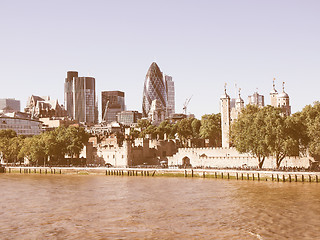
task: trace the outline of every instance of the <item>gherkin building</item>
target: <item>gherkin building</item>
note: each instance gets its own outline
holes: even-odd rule
[[[166,110],[167,100],[166,93],[166,89],[163,78],[163,75],[158,66],[154,61],[149,68],[146,77],[144,84],[142,108],[143,117],[147,117],[151,106],[152,101],[156,99],[159,100],[164,110],[165,108]]]

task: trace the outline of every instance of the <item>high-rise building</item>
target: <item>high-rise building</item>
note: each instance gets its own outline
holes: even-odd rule
[[[65,80],[65,104],[68,116],[72,117],[74,120],[88,124],[97,123],[98,118],[97,113],[97,109],[95,95],[95,78],[91,77],[78,77],[78,72],[71,71],[67,73],[67,77]]]
[[[9,110],[15,112],[19,112],[20,110],[20,100],[18,100],[11,98],[8,98],[4,99],[0,99],[0,110]]]
[[[125,93],[121,91],[104,91],[101,93],[102,109],[102,121],[107,122],[105,123],[110,123],[114,121],[117,121],[117,114],[125,110]]]
[[[174,81],[173,81],[171,76],[166,75],[165,76],[166,93],[167,95],[167,111],[166,116],[170,118],[175,112],[175,90]]]
[[[167,104],[167,100],[166,87],[163,79],[163,75],[158,66],[154,61],[149,68],[149,69],[146,76],[144,84],[143,96],[142,107],[142,111],[143,117],[148,117],[149,112],[151,107],[152,101],[157,100],[158,100],[161,107],[165,112],[166,110]]]

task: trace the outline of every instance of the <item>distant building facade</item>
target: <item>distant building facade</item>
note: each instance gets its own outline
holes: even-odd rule
[[[135,123],[137,123],[138,120],[142,118],[142,113],[140,113],[137,111],[121,111],[117,116],[117,121],[122,124],[126,126],[130,126]]]
[[[101,93],[102,113],[102,121],[109,123],[116,121],[117,121],[117,115],[121,112],[125,110],[125,93],[121,91],[104,91]]]
[[[17,112],[12,112],[14,113],[8,113],[4,114],[4,113],[0,114],[0,130],[8,129],[12,129],[13,130],[19,135],[30,136],[35,135],[39,135],[42,131],[41,122],[37,120],[33,120],[25,117],[25,114]]]
[[[264,96],[259,94],[258,92],[254,92],[253,95],[249,96],[248,99],[248,104],[256,105],[256,106],[260,107],[264,107]]]
[[[32,95],[32,96],[28,98],[27,105],[25,109],[24,109],[27,114],[28,112],[31,116],[31,118],[41,118],[60,117],[64,117],[67,115],[66,111],[63,106],[61,106],[58,102],[58,100],[51,100],[49,96],[39,97],[41,96],[36,96]]]
[[[96,101],[95,86],[95,78],[91,77],[78,77],[78,72],[69,71],[65,80],[65,104],[68,116],[79,122],[88,124],[92,124],[97,123],[98,119],[98,114]]]
[[[17,100],[13,98],[7,98],[3,99],[0,99],[0,110],[9,110],[17,112],[21,111],[20,110],[20,100]]]

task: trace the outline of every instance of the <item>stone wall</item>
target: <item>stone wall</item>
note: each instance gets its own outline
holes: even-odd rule
[[[179,148],[177,154],[173,155],[172,157],[168,157],[168,166],[177,165],[183,165],[188,161],[194,167],[205,167],[228,168],[251,167],[258,167],[258,160],[248,154],[242,154],[238,152],[235,148]],[[308,168],[310,165],[310,157],[287,157],[281,162],[281,167],[299,167]],[[266,158],[263,165],[263,168],[276,168],[276,159],[272,158]]]

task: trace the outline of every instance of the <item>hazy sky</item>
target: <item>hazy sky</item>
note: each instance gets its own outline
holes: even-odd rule
[[[80,76],[92,76],[96,78],[96,90],[101,106],[101,90],[120,90],[125,92],[127,109],[141,111],[143,83],[151,62],[156,61],[162,71],[174,78],[176,90],[176,112],[181,112],[185,99],[193,95],[188,107],[188,112],[195,113],[198,118],[205,113],[219,113],[219,99],[223,91],[224,82],[228,83],[228,92],[231,97],[235,97],[235,84],[242,89],[242,96],[244,100],[258,88],[258,92],[264,95],[266,104],[270,104],[269,93],[272,87],[272,80],[275,76],[277,89],[281,91],[281,82],[286,81],[286,92],[289,94],[293,112],[299,111],[306,105],[320,99],[320,0],[313,0],[251,0],[232,0],[156,1],[149,0],[77,1],[31,1],[0,0],[0,71],[1,77],[0,98],[12,97],[21,100],[22,110],[29,95],[49,95],[53,98],[58,98],[61,104],[64,100],[64,79],[68,70],[77,70]]]

